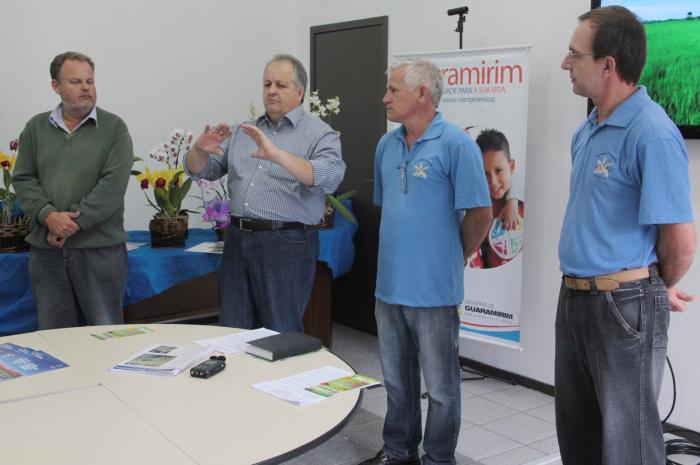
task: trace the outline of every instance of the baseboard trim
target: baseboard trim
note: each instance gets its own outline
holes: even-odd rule
[[[480,372],[489,377],[499,378],[511,381],[527,388],[553,396],[554,394],[554,386],[520,375],[513,373],[470,359],[460,356],[459,358],[460,366],[472,369]]]

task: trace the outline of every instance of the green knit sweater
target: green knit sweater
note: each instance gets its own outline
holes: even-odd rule
[[[30,230],[26,240],[33,246],[43,248],[51,247],[46,241],[48,230],[45,223],[48,214],[55,211],[80,211],[80,216],[75,219],[81,230],[66,240],[65,247],[74,248],[89,248],[110,246],[125,242],[128,237],[123,226],[124,198],[133,161],[132,141],[125,123],[116,115],[97,108],[97,125],[93,119],[87,121],[77,130],[70,134],[52,125],[49,120],[50,112],[38,114],[29,121],[20,135],[18,157],[13,173],[13,184],[23,210],[30,215]]]

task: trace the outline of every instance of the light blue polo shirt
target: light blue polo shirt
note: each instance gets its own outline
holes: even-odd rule
[[[439,112],[425,132],[413,145],[408,153],[403,126],[384,135],[377,146],[375,158],[375,180],[374,203],[382,208],[380,231],[377,280],[375,296],[386,303],[417,307],[427,307],[456,305],[464,299],[464,262],[460,230],[464,209],[492,206],[485,177],[481,153],[475,142],[461,129],[443,120]]]
[[[693,223],[686,146],[680,132],[661,107],[650,99],[644,87],[640,86],[637,91],[625,100],[606,121],[597,124],[597,108],[574,134],[571,147],[572,163],[569,198],[559,243],[560,270],[565,274],[582,277],[593,276],[646,266],[658,261],[655,245],[658,237],[658,224]]]

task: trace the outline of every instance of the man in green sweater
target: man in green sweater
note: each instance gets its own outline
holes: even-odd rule
[[[13,183],[22,207],[30,217],[30,230],[26,240],[31,244],[29,271],[37,304],[39,329],[46,329],[76,326],[83,322],[92,325],[123,323],[122,304],[127,271],[126,233],[123,226],[124,199],[133,159],[132,141],[125,123],[120,118],[97,107],[93,60],[78,52],[67,52],[56,56],[50,66],[51,86],[62,101],[53,111],[38,114],[27,123],[20,137],[18,157],[13,176]]]

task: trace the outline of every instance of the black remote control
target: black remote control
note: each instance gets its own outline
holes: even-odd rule
[[[226,367],[225,358],[224,356],[211,356],[210,359],[200,363],[190,369],[190,375],[194,377],[207,379],[222,371]]]

